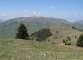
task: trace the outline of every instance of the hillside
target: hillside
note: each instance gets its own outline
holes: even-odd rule
[[[77,41],[77,40],[82,33],[83,35],[83,32],[79,31],[79,30],[66,27],[62,26],[56,26],[54,27],[47,28],[45,29],[46,28],[39,30],[39,31],[32,34],[31,35],[31,39],[34,40],[41,41],[39,40],[43,41],[47,41],[53,43],[58,43],[60,45],[65,45],[63,44],[63,40],[64,40],[71,43],[72,46],[75,46]],[[50,32],[46,32],[45,30],[49,31]],[[45,37],[48,36],[47,38]],[[44,33],[44,31],[45,31],[45,32]],[[49,35],[50,34],[52,35]],[[44,36],[44,37],[43,38],[43,36]]]
[[[82,29],[83,27],[83,25],[81,24],[75,23],[71,23],[63,19],[56,18],[46,17],[18,17],[20,18],[16,18],[10,19],[4,22],[0,23],[0,39],[4,39],[2,38],[7,39],[14,38],[18,27],[20,23],[24,23],[26,26],[28,30],[29,35],[30,34],[34,32],[38,31],[43,28],[51,27],[56,26],[63,26],[70,27],[75,26],[77,28]]]
[[[57,59],[62,60],[71,60],[72,59],[79,60],[77,59],[82,60],[83,58],[83,48],[76,47],[70,46],[63,46],[54,44],[47,42],[39,42],[32,40],[18,40],[12,39],[14,40],[10,39],[11,40],[0,40],[0,60],[55,60],[57,56]]]
[[[78,38],[80,35],[81,34],[83,34],[83,32],[81,32],[77,30],[70,28],[61,26],[57,26],[55,27],[51,27],[50,30],[52,34],[52,36],[51,36],[46,40],[49,41],[50,39],[50,42],[56,42],[60,44],[64,44],[62,43],[63,39],[67,40],[67,37],[70,37],[71,41],[70,41],[72,45],[76,45],[76,42]]]

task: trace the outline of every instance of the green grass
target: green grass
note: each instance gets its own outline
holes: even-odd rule
[[[78,48],[80,47],[74,48],[71,46],[65,46],[67,47],[63,46],[54,44],[50,42],[45,42],[47,41],[43,42],[39,42],[31,40],[21,40],[12,39],[8,40],[0,40],[0,60],[56,60],[56,55],[59,60],[63,59],[64,60],[71,59],[69,60],[74,59],[81,59],[79,60],[83,59],[83,48]]]
[[[61,26],[57,26],[55,27],[51,27],[50,30],[52,32],[52,36],[51,36],[46,40],[50,40],[50,42],[57,42],[62,44],[63,39],[67,40],[68,35],[71,39],[71,41],[70,41],[72,45],[74,45],[75,47],[76,43],[76,42],[80,35],[83,34],[83,32],[81,32],[78,30],[77,30],[70,28]],[[57,32],[58,30],[58,34]],[[76,39],[75,37],[76,35]]]

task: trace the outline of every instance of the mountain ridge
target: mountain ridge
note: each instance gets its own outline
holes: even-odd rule
[[[43,28],[51,27],[56,26],[63,26],[70,27],[75,26],[77,28],[81,26],[82,28],[83,25],[78,24],[80,25],[77,24],[73,24],[69,22],[64,19],[55,18],[49,17],[20,17],[16,18],[10,19],[4,22],[0,23],[0,38],[14,38],[18,27],[20,23],[24,23],[25,25],[28,29],[29,34],[30,34],[39,30]]]

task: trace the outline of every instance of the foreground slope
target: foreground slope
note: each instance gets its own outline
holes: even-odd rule
[[[10,39],[11,40],[0,40],[0,60],[55,60],[57,56],[58,59],[68,60],[66,59],[78,59],[76,60],[81,59],[79,60],[83,59],[83,48],[76,47],[78,48],[76,49],[77,48],[73,48],[75,49],[67,47],[54,44],[47,42],[39,42],[32,40],[20,40],[12,39],[14,40]]]

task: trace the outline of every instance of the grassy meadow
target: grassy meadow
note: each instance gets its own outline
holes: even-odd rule
[[[10,39],[6,40],[8,39],[4,40],[3,39],[1,40],[0,41],[0,60],[56,60],[56,58],[59,60],[68,60],[68,59],[72,60],[70,59],[75,60],[73,59],[78,60],[82,60],[83,58],[83,48],[78,47],[74,46],[69,46],[53,44],[53,43],[45,41],[43,42],[39,42],[31,40],[22,40],[18,39],[20,40],[14,39]]]

